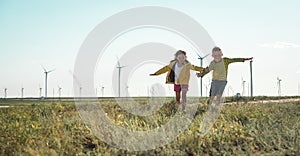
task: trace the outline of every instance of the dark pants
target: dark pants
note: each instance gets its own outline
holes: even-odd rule
[[[222,96],[223,93],[226,86],[227,82],[226,80],[212,80],[210,91],[210,97],[213,96]]]

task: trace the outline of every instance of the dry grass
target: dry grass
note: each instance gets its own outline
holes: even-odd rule
[[[30,101],[19,104],[16,102],[10,107],[0,109],[0,155],[106,155],[205,155],[203,154],[213,155],[300,155],[300,102],[294,102],[262,104],[234,104],[224,106],[219,117],[210,132],[206,135],[202,137],[198,135],[199,127],[204,115],[207,110],[207,106],[200,106],[192,123],[186,131],[182,133],[173,141],[169,144],[150,151],[130,152],[112,147],[94,136],[87,125],[82,122],[73,102],[34,102]],[[134,116],[121,109],[113,100],[109,100],[102,105],[108,115],[115,123],[128,129],[137,130],[145,130],[152,129],[167,122],[173,116],[176,111],[176,106],[174,101],[167,101],[165,105],[154,115],[147,117],[142,117]]]

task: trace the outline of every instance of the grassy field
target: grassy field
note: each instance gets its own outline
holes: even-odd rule
[[[244,103],[225,105],[222,110],[212,129],[204,136],[199,136],[198,132],[202,120],[207,110],[207,106],[203,105],[199,105],[196,115],[188,129],[182,133],[174,140],[170,144],[151,150],[145,151],[131,152],[110,146],[93,135],[88,125],[83,123],[72,101],[65,101],[13,100],[5,100],[1,99],[0,105],[11,105],[7,108],[0,108],[0,155],[300,155],[300,102],[254,103]],[[171,100],[167,100],[163,107],[156,113],[149,117],[141,117],[130,114],[120,108],[114,101],[109,99],[101,105],[115,124],[128,129],[139,130],[147,130],[152,129],[167,122],[173,116],[176,111],[176,106],[175,102]]]

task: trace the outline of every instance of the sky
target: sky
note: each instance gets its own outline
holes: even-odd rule
[[[79,50],[86,38],[96,26],[113,15],[125,10],[145,6],[156,6],[170,8],[183,13],[197,21],[209,34],[217,46],[221,47],[225,56],[230,58],[245,57],[253,57],[253,92],[254,96],[264,95],[269,96],[278,96],[278,82],[277,78],[281,79],[281,96],[300,95],[300,65],[299,61],[300,55],[300,23],[298,19],[300,2],[296,0],[266,0],[240,1],[236,0],[222,1],[213,0],[209,1],[202,0],[198,1],[162,0],[154,1],[146,0],[140,1],[134,0],[90,1],[64,0],[43,1],[31,0],[26,1],[16,0],[0,0],[0,9],[0,98],[5,97],[5,88],[8,97],[21,97],[21,88],[24,88],[23,97],[40,97],[40,87],[44,96],[45,76],[43,67],[47,70],[55,70],[48,74],[48,97],[58,96],[60,86],[62,96],[73,96],[73,89],[74,67]],[[113,41],[107,49],[101,59],[99,58],[94,77],[95,91],[98,96],[117,96],[113,86],[118,83],[115,76],[117,61],[129,49],[146,42],[159,42],[171,45],[176,49],[182,49],[188,52],[188,60],[195,65],[200,65],[196,53],[203,56],[211,52],[196,52],[186,41],[175,34],[161,29],[145,28],[123,34]],[[174,95],[172,85],[165,84],[165,75],[150,78],[149,74],[166,65],[161,62],[156,63],[150,62],[137,67],[132,71],[129,82],[121,82],[121,96],[147,96],[151,87],[156,84],[163,87],[167,96]],[[242,81],[245,81],[244,90],[244,96],[249,95],[250,71],[249,61],[244,63],[236,63],[229,66],[228,83],[224,94],[229,96],[243,92]],[[203,77],[203,95],[207,95],[211,76]],[[170,58],[164,58],[166,63],[173,59],[174,52],[170,52]],[[203,66],[207,66],[210,61],[209,57],[203,61]]]

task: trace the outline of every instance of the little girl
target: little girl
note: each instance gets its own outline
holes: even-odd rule
[[[182,110],[185,114],[186,100],[186,96],[188,89],[189,85],[188,87],[190,76],[190,70],[194,70],[196,71],[203,72],[204,68],[192,65],[189,61],[186,60],[186,52],[181,50],[178,50],[175,54],[175,59],[171,61],[170,61],[169,65],[167,65],[155,72],[154,74],[150,74],[150,76],[159,75],[164,73],[167,72],[166,81],[167,84],[174,84],[174,89],[176,96],[176,100],[179,105],[180,103],[180,93],[182,90],[182,100],[181,102],[182,106]]]

